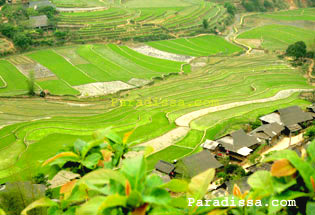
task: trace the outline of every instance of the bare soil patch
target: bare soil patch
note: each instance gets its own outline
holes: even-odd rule
[[[150,80],[143,79],[133,78],[129,80],[128,83],[128,84],[139,87],[142,86],[143,86],[151,82]]]
[[[121,81],[114,81],[110,82],[99,82],[88,84],[81,85],[72,87],[81,92],[81,97],[99,96],[103,95],[112,94],[118,92],[122,90],[126,90],[131,89],[136,87],[133,86],[128,84]]]
[[[253,48],[259,48],[261,46],[262,42],[262,40],[258,39],[240,39],[238,38],[237,40],[242,43],[250,46]]]
[[[143,46],[133,47],[128,47],[136,51],[145,55],[146,55],[163,59],[175,61],[180,62],[187,62],[187,63],[194,59],[194,57],[190,56],[179,55],[162,51],[146,45],[141,45]]]
[[[56,77],[54,73],[52,73],[49,69],[38,63],[30,59],[25,56],[19,56],[15,57],[9,58],[9,61],[16,66],[19,71],[24,75],[27,77],[29,76],[30,72],[34,72],[34,75],[35,79],[39,79],[54,78]]]

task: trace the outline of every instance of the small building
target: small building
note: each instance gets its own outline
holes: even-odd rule
[[[270,114],[260,117],[260,119],[264,125],[265,124],[277,123],[284,126],[285,128],[284,132],[287,134],[291,133],[296,132],[302,129],[304,125],[303,124],[313,120],[313,116],[312,113],[306,112],[305,112],[298,106],[291,106],[289,107],[277,110],[274,112]]]
[[[315,103],[314,103],[308,107],[307,108],[308,111],[314,113],[315,113]]]
[[[249,154],[261,144],[261,140],[257,137],[246,134],[242,129],[241,129],[218,139],[216,141],[220,143],[221,147],[221,151],[226,152],[224,153],[230,156],[230,157],[235,159],[239,161],[243,161]]]
[[[179,160],[176,164],[175,170],[174,170],[176,174],[181,176],[182,177],[187,178],[191,178],[209,169],[213,168],[217,170],[219,168],[223,166],[220,162],[216,160],[214,155],[209,151],[208,150],[204,150],[200,152],[183,158]]]
[[[28,2],[28,8],[34,8],[32,9],[37,10],[39,8],[44,7],[48,7],[48,6],[56,8],[54,7],[56,7],[51,1],[47,0],[40,0],[38,1],[34,1]]]
[[[215,151],[218,147],[220,143],[219,142],[207,139],[206,140],[202,145],[201,145],[203,149],[209,150],[211,151]]]
[[[281,132],[285,130],[285,127],[276,122],[275,122],[268,124],[264,124],[250,132],[249,134],[258,138],[265,141],[267,143],[271,144],[278,140],[281,134]]]
[[[315,117],[315,103],[313,103],[313,104],[308,107],[307,106],[307,111],[311,113],[314,119]]]
[[[39,28],[37,29],[48,28],[49,26],[49,21],[47,16],[45,15],[42,15],[38,16],[31,16],[29,20],[29,23],[32,28]]]
[[[263,124],[277,123],[281,125],[283,124],[280,118],[280,115],[277,113],[272,113],[268,114],[259,118]]]
[[[155,169],[160,172],[168,175],[174,175],[172,174],[175,168],[176,167],[172,164],[162,160],[158,160],[160,161],[155,165]]]

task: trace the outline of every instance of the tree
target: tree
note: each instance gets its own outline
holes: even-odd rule
[[[28,93],[30,96],[34,96],[35,94],[35,80],[34,73],[35,72],[31,71],[29,73],[28,82],[27,80],[28,86]]]
[[[289,46],[286,51],[286,55],[289,56],[296,57],[294,58],[298,59],[302,57],[305,57],[307,51],[306,50],[306,45],[303,41],[299,41],[295,43],[290,45]]]
[[[203,23],[201,24],[203,24],[203,28],[206,29],[208,28],[209,24],[207,20],[208,19],[203,19]]]
[[[15,45],[23,50],[24,50],[28,49],[32,42],[31,38],[24,33],[20,32],[21,33],[18,33],[14,36],[13,41]]]
[[[3,23],[0,27],[0,32],[5,36],[12,39],[17,32],[17,28],[12,25],[8,23],[4,24]]]
[[[236,9],[234,5],[229,2],[226,2],[224,5],[224,6],[227,10],[227,12],[234,16],[236,12]]]
[[[4,5],[6,1],[7,0],[0,0],[0,6]],[[1,214],[1,213],[0,212],[0,214]]]

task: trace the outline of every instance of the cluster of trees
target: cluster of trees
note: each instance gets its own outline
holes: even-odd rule
[[[264,1],[256,0],[242,0],[242,5],[245,9],[245,10],[249,12],[258,11],[263,12],[276,9],[282,9],[286,7],[286,4],[280,0],[262,0]]]
[[[289,56],[293,57],[297,60],[303,58],[314,58],[315,56],[315,50],[313,50],[307,51],[307,47],[304,41],[299,41],[295,43],[288,46],[288,48],[286,50],[286,55]],[[312,46],[311,48],[313,49]]]
[[[45,31],[56,31],[55,27],[57,22],[57,17],[56,19],[57,12],[55,8],[50,6],[42,7],[35,9],[31,8],[27,8],[22,5],[17,5],[5,4],[2,9],[1,12],[2,17],[8,20],[8,22],[0,24],[0,30],[1,34],[12,40],[15,46],[22,50],[27,50],[30,46],[47,45],[52,45],[55,43],[52,41],[41,40],[39,43],[36,39],[44,34]],[[34,29],[30,27],[29,18],[32,16],[38,16],[41,15],[46,15],[49,20],[49,30],[39,29],[34,30]],[[57,41],[62,41],[66,38],[67,32],[56,32],[54,35]]]
[[[236,8],[232,3],[228,2],[227,1],[224,5],[224,6],[227,10],[227,12],[233,16],[236,14]]]

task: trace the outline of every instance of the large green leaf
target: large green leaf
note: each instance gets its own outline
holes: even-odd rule
[[[78,160],[81,158],[76,154],[72,152],[62,152],[49,159],[44,162],[43,165],[44,166],[48,164],[50,164],[55,161],[55,160],[60,159],[62,158],[67,160],[68,159],[69,161]]]
[[[288,159],[293,166],[298,170],[304,181],[304,182],[309,190],[312,191],[313,189],[311,181],[311,177],[313,177],[315,180],[315,170],[311,165],[310,163],[306,162],[303,160],[297,155],[295,151],[289,150],[281,150],[283,151],[278,151],[273,153],[269,156],[264,159],[264,162],[268,162],[276,160],[284,159]]]
[[[137,156],[137,157],[130,159],[128,159],[124,160],[123,165],[121,169],[121,171],[126,177],[129,181],[132,189],[139,190],[142,185],[143,188],[146,175],[146,164],[145,160],[143,156]]]
[[[82,163],[84,166],[90,169],[91,169],[95,168],[98,163],[98,161],[103,157],[98,153],[94,153],[89,155],[88,155]]]
[[[188,197],[194,198],[196,200],[202,199],[206,193],[210,184],[210,183],[213,179],[215,175],[215,169],[209,169],[192,178],[191,181],[188,186]]]
[[[108,139],[109,140],[113,142],[122,144],[123,142],[120,136],[118,135],[109,127],[110,128],[101,129],[95,132],[94,135],[95,139],[100,140]]]
[[[93,198],[87,202],[77,209],[76,214],[77,215],[92,215],[102,214],[102,211],[108,208],[110,208],[120,206],[125,207],[126,205],[127,198],[126,196],[122,196],[115,194],[116,195],[111,195],[106,197],[102,196],[97,196]]]
[[[248,183],[255,192],[253,195],[258,194],[261,196],[269,195],[274,192],[272,177],[270,172],[266,171],[257,171],[248,178]]]
[[[283,208],[284,207],[280,205],[280,203],[283,199],[284,201],[293,200],[300,197],[307,196],[308,194],[306,193],[294,191],[289,190],[280,194],[272,196],[269,200],[268,214],[271,215],[275,214]],[[278,206],[273,205],[273,203],[274,201],[274,204],[278,204]]]
[[[5,211],[0,208],[0,215],[6,215],[6,213],[4,212]]]
[[[45,197],[35,201],[26,207],[21,213],[21,215],[27,215],[29,211],[35,208],[40,207],[44,207],[57,206],[57,203],[53,201],[48,198]]]
[[[124,186],[125,186],[126,178],[124,175],[117,171],[116,171],[109,169],[98,169],[87,174],[78,181],[77,184],[87,183],[95,185],[99,185],[108,184],[110,179],[111,179],[119,183]]]
[[[166,188],[173,192],[186,192],[188,188],[188,183],[186,181],[177,179],[172,179],[172,180],[162,185],[161,187]]]
[[[148,190],[152,190],[154,188],[161,186],[163,183],[163,181],[160,176],[153,174],[146,177],[145,185],[145,189]]]
[[[315,211],[315,202],[313,201],[308,201],[306,205],[306,215],[314,215]]]
[[[93,148],[97,146],[99,146],[103,143],[102,142],[98,140],[94,140],[89,142],[82,148],[81,153],[81,157],[84,158],[85,158],[89,151]]]
[[[79,139],[75,141],[74,144],[74,149],[77,154],[81,154],[82,156],[82,150],[87,144],[88,143],[80,139]]]
[[[311,144],[307,147],[307,151],[309,158],[310,156],[310,161],[313,162],[315,162],[315,140],[313,140]]]
[[[129,196],[128,197],[127,201],[127,205],[132,207],[135,208],[136,208],[142,205],[143,203],[143,201],[142,196],[140,192],[136,190],[132,190]]]
[[[169,193],[164,189],[160,188],[155,188],[148,194],[143,195],[143,200],[144,202],[159,205],[166,205],[171,202],[171,197]]]

